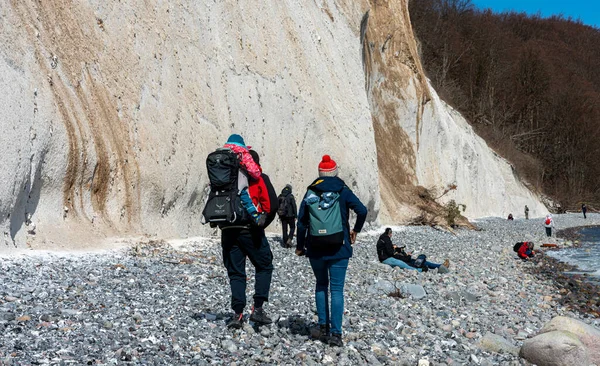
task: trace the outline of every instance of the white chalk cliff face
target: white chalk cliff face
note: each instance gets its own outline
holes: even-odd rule
[[[417,215],[421,211],[414,187],[419,186],[436,190],[439,194],[450,185],[458,187],[439,199],[441,203],[454,199],[457,203],[466,205],[465,216],[472,219],[490,216],[507,217],[510,212],[515,218],[524,217],[524,207],[528,204],[530,217],[542,216],[547,210],[538,197],[519,180],[510,164],[492,151],[460,114],[441,101],[425,76],[410,23],[407,0],[372,2],[369,14],[367,30],[362,40],[367,87],[378,149],[378,164],[380,173],[382,205],[380,216],[383,221],[401,222]]]
[[[386,2],[339,0],[312,2],[274,1],[95,1],[58,1],[12,0],[0,7],[0,86],[5,92],[0,95],[0,226],[1,234],[0,249],[96,245],[102,239],[118,236],[184,237],[214,232],[201,224],[201,209],[206,192],[205,155],[224,143],[230,133],[238,133],[260,153],[262,166],[278,190],[292,182],[297,196],[316,176],[320,156],[328,152],[340,165],[341,176],[370,209],[369,221],[400,223],[418,211],[405,187],[443,185],[454,182],[459,188],[449,196],[466,205],[468,217],[503,215],[528,204],[534,216],[545,212],[543,206],[513,175],[509,165],[494,155],[458,114],[445,107],[427,83],[420,66],[404,0]]]

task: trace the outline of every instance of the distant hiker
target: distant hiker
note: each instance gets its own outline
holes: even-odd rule
[[[427,258],[425,254],[421,254],[415,258],[412,257],[412,252],[405,252],[405,246],[398,246],[395,250],[395,258],[400,260],[417,269],[426,271],[429,269],[437,269],[444,266],[444,269],[448,269],[450,265],[450,262],[447,258],[443,264],[439,264],[427,261],[426,258]]]
[[[400,259],[395,257],[396,253],[396,246],[392,242],[392,228],[386,228],[384,233],[380,236],[377,242],[377,252],[379,261],[384,264],[388,265],[392,267],[399,267],[403,269],[411,270],[415,270],[422,271],[422,269],[411,266],[406,262]]]
[[[514,220],[512,213],[509,213],[508,218],[508,220],[512,221],[513,220]]]
[[[519,242],[514,245],[513,250],[515,250],[520,258],[524,260],[528,260],[530,257],[534,257],[535,256],[534,247],[534,243],[532,242]]]
[[[297,215],[297,208],[295,199],[292,193],[292,186],[288,183],[278,197],[279,208],[278,213],[282,226],[282,244],[286,247],[291,248],[293,240],[295,228],[295,223]],[[289,235],[287,234],[289,229]]]
[[[587,207],[584,202],[581,207],[584,218],[584,219],[588,218],[586,216],[587,209]]]
[[[544,225],[546,232],[547,237],[551,237],[552,233],[552,229],[554,226],[554,222],[551,214],[547,214],[544,220]]]
[[[231,289],[231,306],[236,315],[228,322],[227,327],[238,329],[243,326],[243,312],[246,305],[246,285],[247,277],[245,269],[247,257],[255,267],[255,286],[254,303],[250,317],[250,320],[257,324],[268,324],[272,322],[263,309],[263,304],[268,301],[273,268],[272,260],[273,256],[263,228],[249,224],[241,225],[222,226],[221,231],[221,239],[223,262],[227,270]],[[256,166],[259,172],[257,183],[250,186],[249,193],[253,202],[262,208],[266,208],[262,215],[265,219],[264,227],[269,224],[268,217],[272,221],[276,213],[277,205],[276,194],[268,176],[261,171],[257,152],[250,151],[248,155]]]
[[[529,209],[527,205],[526,204],[524,209],[525,217],[527,219],[529,219]]]
[[[342,321],[344,309],[344,286],[347,267],[353,251],[352,245],[356,239],[357,233],[361,231],[367,215],[367,209],[338,175],[338,167],[335,161],[325,154],[318,166],[319,176],[309,187],[301,203],[298,215],[298,232],[296,250],[298,256],[306,255],[309,259],[316,281],[315,298],[319,328],[319,338],[328,341],[331,346],[343,346],[342,337]],[[356,221],[352,230],[348,222],[350,208],[356,213]],[[328,289],[332,295],[329,302]]]
[[[249,152],[249,147],[246,146],[242,136],[235,134],[231,134],[224,146],[224,148],[229,148],[238,154],[240,167],[247,175],[242,178],[249,178],[254,181],[258,181],[260,177],[261,173],[260,167],[253,160]],[[242,184],[241,189],[240,196],[243,207],[252,218],[255,224],[259,226],[263,226],[266,220],[266,215],[261,215],[261,211],[253,203],[248,192],[248,184],[244,188]]]

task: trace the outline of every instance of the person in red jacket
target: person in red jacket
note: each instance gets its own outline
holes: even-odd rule
[[[271,205],[270,200],[269,193],[264,180],[262,176],[262,168],[258,165],[261,174],[258,178],[249,182],[249,186],[248,191],[254,205],[259,213],[260,214],[267,214],[271,212]]]
[[[533,242],[524,242],[519,249],[517,253],[518,253],[519,258],[524,259],[522,260],[527,260],[535,255]]]

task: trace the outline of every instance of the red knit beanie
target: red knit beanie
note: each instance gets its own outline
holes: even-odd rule
[[[318,168],[320,177],[328,176],[331,177],[337,176],[338,172],[338,168],[336,162],[328,155],[323,155],[322,160],[319,164]]]

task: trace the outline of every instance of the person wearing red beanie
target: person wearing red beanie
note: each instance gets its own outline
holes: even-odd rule
[[[338,168],[336,162],[328,155],[323,155],[322,159],[318,166],[319,176],[320,177],[336,177],[338,174]]]
[[[338,175],[338,167],[335,161],[328,155],[323,155],[318,167],[319,177],[309,186],[300,206],[298,214],[298,226],[296,254],[300,256],[306,255],[309,259],[316,280],[315,297],[319,326],[319,334],[317,338],[327,342],[333,346],[343,346],[342,335],[342,328],[344,305],[344,283],[349,260],[352,256],[352,245],[355,241],[357,233],[361,231],[367,216],[367,209]],[[356,214],[356,221],[351,231],[349,223],[349,212],[351,208]],[[329,302],[329,291],[331,298]]]

